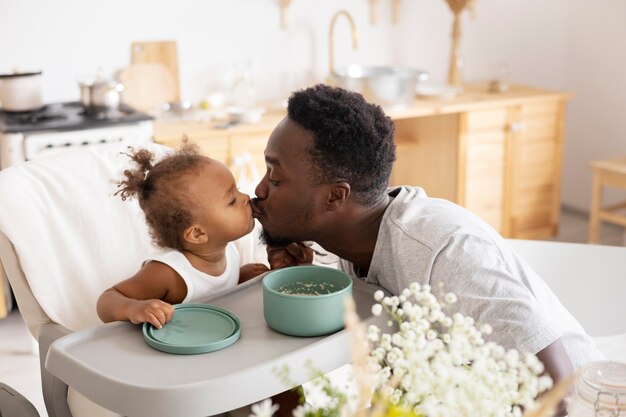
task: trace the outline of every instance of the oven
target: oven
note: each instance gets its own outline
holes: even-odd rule
[[[88,146],[92,147],[117,142],[132,145],[138,145],[152,141],[153,131],[151,117],[128,107],[120,107],[123,109],[100,116],[93,116],[86,113],[79,102],[49,104],[42,109],[34,112],[14,113],[0,112],[0,170],[21,162],[39,158],[66,150],[78,146]]]
[[[57,153],[79,146],[97,147],[112,143],[122,143],[135,146],[151,142],[153,137],[153,124],[150,116],[123,105],[117,110],[101,114],[88,114],[79,102],[49,104],[38,110],[29,112],[11,113],[0,110],[0,169]],[[0,311],[0,319],[11,309],[12,303],[11,293],[2,268],[0,268],[0,300],[6,299],[6,311]]]

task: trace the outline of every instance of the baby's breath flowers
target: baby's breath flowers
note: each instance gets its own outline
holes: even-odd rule
[[[381,400],[393,407],[418,416],[437,417],[441,416],[520,417],[523,409],[529,410],[535,406],[535,399],[542,392],[552,387],[552,381],[549,376],[543,375],[543,365],[534,355],[521,353],[515,350],[507,350],[495,343],[485,341],[483,336],[491,334],[491,327],[486,324],[478,326],[472,318],[457,313],[450,317],[445,312],[446,308],[457,301],[457,297],[451,293],[445,294],[440,302],[431,291],[430,286],[413,283],[398,296],[385,297],[382,291],[377,291],[374,296],[377,303],[372,306],[373,315],[381,315],[384,311],[390,316],[395,332],[387,333],[375,326],[368,326],[367,337],[372,347],[368,362],[368,369],[378,375],[374,400]]]
[[[385,314],[389,317],[387,330],[373,325],[367,327],[358,319],[353,301],[347,299],[345,323],[350,335],[352,358],[352,388],[356,387],[356,409],[350,406],[345,390],[338,389],[321,373],[314,374],[325,397],[324,405],[314,406],[305,403],[294,410],[293,417],[523,417],[552,417],[555,406],[566,394],[574,379],[574,375],[565,379],[543,397],[537,408],[537,396],[552,387],[552,378],[543,374],[544,366],[534,355],[506,349],[483,338],[493,332],[489,324],[478,324],[471,318],[457,312],[451,316],[445,314],[448,307],[458,301],[456,295],[449,293],[438,299],[431,291],[430,286],[413,283],[398,296],[387,296],[381,291],[375,292],[372,312],[376,317]],[[265,417],[269,406],[265,404],[250,417]]]

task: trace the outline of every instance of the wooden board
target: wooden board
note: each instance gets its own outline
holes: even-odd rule
[[[149,42],[133,42],[131,46],[131,64],[152,64],[156,63],[161,64],[167,69],[174,81],[174,97],[173,101],[180,101],[179,73],[177,51],[177,46],[175,41],[153,41]]]
[[[150,113],[158,110],[163,104],[176,101],[176,93],[175,82],[170,73],[162,64],[154,63],[148,63],[144,64],[132,64],[121,70],[118,76],[119,81],[124,85],[124,91],[122,95],[122,99],[124,103],[138,110]]]

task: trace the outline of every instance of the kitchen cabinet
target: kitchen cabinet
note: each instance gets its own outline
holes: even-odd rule
[[[563,131],[566,104],[570,94],[518,86],[505,93],[488,93],[486,85],[468,85],[463,94],[449,100],[419,99],[409,108],[386,111],[396,124],[397,159],[392,172],[391,184],[420,185],[430,196],[448,199],[469,209],[493,226],[505,237],[535,239],[553,237],[558,231],[559,218]],[[155,124],[155,140],[170,146],[178,146],[184,133],[209,155],[232,165],[236,155],[250,153],[260,175],[265,171],[263,152],[269,134],[285,114],[279,112],[267,114],[259,124],[237,126],[227,130],[219,130],[206,123],[163,121]]]
[[[156,142],[172,147],[177,148],[181,145],[184,137],[188,138],[190,142],[196,143],[204,154],[213,158],[219,160],[232,167],[237,157],[249,155],[259,175],[263,175],[266,169],[263,154],[265,146],[271,132],[285,115],[281,113],[271,113],[265,116],[258,124],[240,125],[225,129],[215,128],[213,124],[205,122],[166,120],[157,120],[154,124],[154,138]]]

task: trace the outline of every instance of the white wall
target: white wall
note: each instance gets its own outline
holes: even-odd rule
[[[182,98],[197,101],[215,89],[229,86],[231,69],[251,61],[259,98],[273,98],[285,94],[300,83],[323,80],[328,70],[328,28],[331,16],[339,9],[347,9],[355,19],[360,37],[359,49],[352,52],[347,21],[341,18],[336,27],[336,62],[338,66],[356,62],[370,64],[406,64],[426,69],[435,81],[445,81],[450,45],[451,14],[443,0],[400,0],[400,22],[394,26],[390,23],[390,0],[379,0],[379,23],[373,27],[369,21],[369,0],[293,0],[288,10],[288,31],[279,28],[279,0],[142,0],[97,2],[92,0],[0,0],[0,71],[16,67],[42,67],[44,72],[44,100],[48,102],[78,99],[76,75],[93,72],[101,65],[108,75],[128,64],[131,41],[175,39],[178,43]],[[563,183],[563,203],[584,209],[589,201],[590,173],[586,166],[590,159],[626,153],[625,117],[621,116],[626,89],[622,74],[626,73],[625,25],[626,3],[622,0],[476,0],[475,18],[464,13],[462,28],[462,52],[465,59],[464,78],[469,81],[487,79],[491,65],[503,62],[509,65],[511,81],[574,92],[575,97],[569,106],[566,134]]]
[[[414,65],[428,70],[434,80],[445,80],[450,41],[451,14],[443,0],[400,0],[400,23],[393,27],[390,22],[390,0],[379,0],[379,23],[373,27],[369,21],[369,2],[365,0],[293,0],[288,11],[289,30],[279,30],[279,0],[180,0],[175,2],[162,0],[145,0],[96,2],[92,0],[0,0],[0,69],[5,70],[15,67],[43,67],[45,80],[44,99],[48,101],[75,99],[79,96],[75,81],[76,75],[92,72],[101,65],[108,74],[128,64],[131,41],[174,39],[178,41],[182,96],[197,101],[213,88],[228,81],[226,73],[238,63],[252,62],[262,94],[269,94],[265,87],[285,78],[285,71],[322,81],[327,71],[328,29],[331,16],[339,9],[347,9],[355,18],[360,38],[359,50],[352,52],[347,21],[342,18],[336,28],[336,64],[361,63],[396,63]],[[489,64],[504,61],[511,66],[512,80],[559,88],[562,80],[565,24],[564,10],[567,0],[552,0],[547,6],[543,0],[477,0],[476,19],[464,18],[463,52],[466,59],[466,79],[478,79],[487,77]],[[529,25],[533,27],[531,36],[524,36]]]
[[[626,15],[626,3],[622,0],[603,0],[591,2],[587,0],[570,0],[570,12],[566,58],[565,88],[576,95],[569,105],[567,117],[562,196],[564,204],[587,211],[589,206],[591,191],[591,172],[588,166],[589,161],[608,158],[626,154],[626,26],[624,22]],[[624,198],[624,192],[607,192],[607,201]]]

